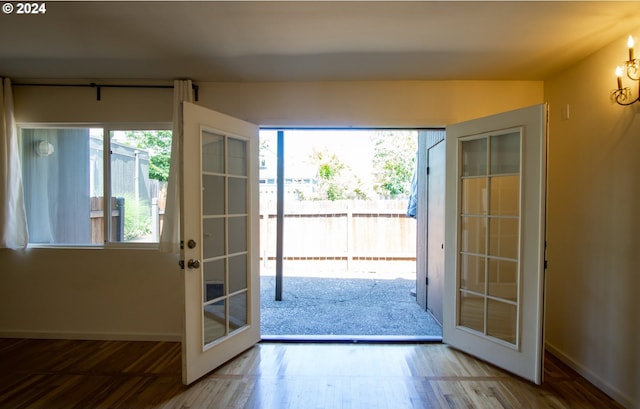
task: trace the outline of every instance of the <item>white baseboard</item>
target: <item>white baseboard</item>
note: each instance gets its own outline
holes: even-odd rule
[[[640,403],[636,403],[632,402],[631,398],[620,391],[587,368],[548,342],[546,342],[545,345],[546,350],[579,374],[616,401],[628,409],[640,409]]]
[[[0,338],[17,338],[40,339],[62,339],[85,340],[125,341],[145,341],[168,342],[181,342],[181,334],[144,333],[103,333],[57,332],[35,331],[6,331],[0,330]]]

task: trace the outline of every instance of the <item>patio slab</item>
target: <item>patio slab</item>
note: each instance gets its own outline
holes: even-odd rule
[[[415,286],[415,274],[353,273],[335,274],[283,276],[283,301],[275,301],[275,276],[271,274],[261,274],[261,331],[264,339],[303,340],[409,340],[438,340],[441,336],[441,328],[431,315],[420,307],[411,293]]]

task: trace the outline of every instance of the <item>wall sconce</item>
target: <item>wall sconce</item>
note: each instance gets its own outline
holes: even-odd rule
[[[640,101],[640,60],[635,58],[634,53],[634,40],[632,36],[629,36],[627,44],[629,56],[629,60],[624,62],[624,66],[618,66],[616,69],[617,85],[617,89],[612,92],[613,99],[620,105],[630,105],[636,102]],[[624,75],[631,80],[638,82],[639,87],[637,96],[633,100],[631,89],[627,87],[622,88],[622,79]]]
[[[40,140],[36,145],[36,154],[39,156],[43,157],[47,157],[53,154],[54,152],[54,145],[49,142],[44,140]]]

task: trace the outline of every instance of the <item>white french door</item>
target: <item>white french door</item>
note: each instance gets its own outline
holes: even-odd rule
[[[184,323],[182,344],[183,382],[189,384],[258,342],[260,338],[258,248],[258,126],[221,114],[184,101],[182,108],[182,121],[183,131],[181,213],[184,271]]]
[[[546,168],[547,105],[538,105],[450,126],[446,131],[445,285],[443,338],[444,342],[538,384],[542,383],[543,367],[543,318]]]

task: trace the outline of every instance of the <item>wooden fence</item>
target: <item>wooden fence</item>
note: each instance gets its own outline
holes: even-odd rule
[[[103,197],[90,197],[90,203],[91,209],[90,213],[91,239],[91,244],[103,244],[104,242],[104,202]],[[121,198],[111,197],[111,210],[112,223],[111,232],[111,242],[120,242],[125,241],[125,199]],[[144,237],[142,241],[155,242],[159,241],[160,233],[162,229],[164,214],[164,198],[160,204],[160,200],[153,197],[151,205],[151,226],[150,224],[151,234],[149,237]]]
[[[416,220],[406,216],[407,200],[382,200],[380,201],[294,201],[285,204],[284,225],[284,261],[288,270],[294,269],[334,271],[377,271],[387,269],[415,271],[416,245]],[[262,268],[271,269],[275,268],[276,242],[276,204],[272,201],[261,203],[260,220],[261,241],[260,239]]]
[[[91,197],[90,202],[91,210],[90,214],[91,222],[91,232],[92,244],[103,244],[105,236],[104,227],[104,197]],[[123,204],[115,197],[111,197],[112,221],[112,234],[111,241],[122,241],[124,233],[124,211]]]

